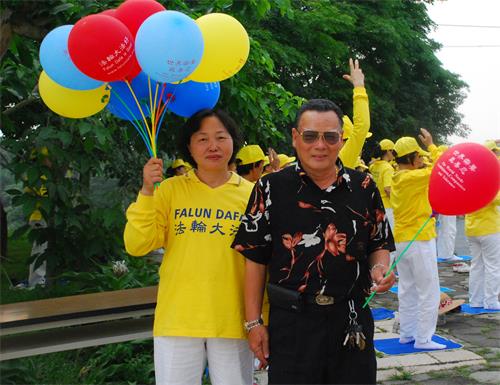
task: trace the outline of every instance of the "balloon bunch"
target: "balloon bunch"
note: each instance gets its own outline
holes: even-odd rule
[[[44,103],[53,111],[62,116],[70,118],[81,118],[91,116],[106,108],[113,116],[130,121],[144,141],[150,155],[156,157],[158,133],[167,110],[183,117],[189,117],[201,109],[214,107],[220,96],[220,82],[234,75],[244,66],[249,54],[249,37],[243,26],[234,17],[219,13],[207,14],[195,20],[180,12],[166,10],[164,6],[153,0],[126,0],[117,8],[84,17],[74,25],[63,25],[52,30],[43,40],[40,49],[40,60],[43,70],[39,79],[39,92]]]

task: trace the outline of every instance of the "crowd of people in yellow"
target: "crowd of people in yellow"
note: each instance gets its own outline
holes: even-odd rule
[[[369,103],[359,62],[350,60],[350,74],[343,77],[353,85],[353,121],[328,99],[311,99],[299,111],[292,133],[295,155],[277,154],[271,147],[267,153],[257,144],[244,145],[235,121],[223,111],[202,110],[191,117],[183,128],[179,143],[180,157],[171,164],[168,173],[174,176],[164,179],[163,160],[152,158],[144,166],[142,187],[135,202],[128,207],[124,240],[128,253],[139,257],[159,248],[164,248],[154,326],[154,353],[157,384],[198,384],[207,361],[212,384],[252,384],[255,357],[262,367],[269,366],[269,384],[296,383],[376,383],[376,362],[373,344],[373,321],[370,311],[361,307],[363,299],[372,291],[385,292],[395,283],[394,273],[387,275],[391,263],[407,246],[421,225],[432,213],[427,194],[433,164],[446,148],[435,144],[429,131],[422,128],[419,137],[423,149],[414,137],[381,140],[367,165],[360,157],[366,140],[371,137]],[[456,259],[448,238],[454,235],[433,223],[421,232],[398,265],[398,290],[401,344],[411,343],[419,349],[441,349],[445,346],[431,340],[436,328],[440,295],[437,257]],[[473,256],[470,274],[470,305],[500,310],[500,198],[499,194],[489,205],[465,217],[465,229]],[[499,157],[500,149],[494,140],[485,145]],[[439,217],[443,224],[450,218]]]

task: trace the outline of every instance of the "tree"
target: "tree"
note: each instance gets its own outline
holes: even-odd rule
[[[378,1],[270,0],[235,1],[231,0],[175,0],[168,3],[168,9],[181,11],[195,18],[209,12],[227,12],[242,22],[250,35],[251,51],[247,64],[235,77],[223,82],[219,106],[229,111],[240,124],[249,143],[257,143],[265,148],[270,145],[285,153],[290,151],[290,129],[296,112],[305,98],[324,97],[337,101],[349,115],[352,111],[352,89],[341,77],[347,71],[348,57],[360,58],[366,76],[372,115],[372,130],[376,139],[414,133],[420,125],[428,126],[438,139],[457,131],[465,133],[457,108],[463,100],[465,85],[457,76],[443,69],[434,54],[439,45],[426,37],[432,26],[422,2],[383,0]],[[38,188],[43,184],[48,188],[48,198],[43,199],[23,190],[11,191],[14,205],[22,206],[27,216],[38,204],[48,223],[47,229],[30,230],[30,237],[40,242],[49,240],[49,249],[39,260],[48,259],[51,275],[63,270],[89,268],[89,260],[114,258],[124,251],[121,237],[124,221],[123,210],[137,192],[146,153],[140,139],[127,122],[119,121],[105,112],[90,118],[77,120],[64,119],[49,111],[39,99],[36,81],[41,70],[38,58],[39,44],[47,32],[60,25],[74,23],[83,16],[118,6],[121,1],[89,0],[53,0],[42,2],[3,0],[0,53],[2,112],[2,146],[11,156],[2,158],[2,165],[10,170],[25,187]],[[184,120],[168,115],[159,137],[159,148],[165,157],[172,158],[176,152],[176,137]],[[113,186],[107,199],[96,200],[92,181],[99,177]],[[48,148],[50,167],[39,154],[40,148]]]

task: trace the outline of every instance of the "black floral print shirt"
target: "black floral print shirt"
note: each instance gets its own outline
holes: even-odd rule
[[[337,181],[323,191],[308,177],[299,164],[265,176],[256,183],[232,247],[254,262],[268,266],[269,282],[281,285],[286,288],[309,294],[324,294],[338,297],[347,295],[351,287],[355,287],[351,295],[368,294],[371,284],[368,260],[370,253],[380,249],[395,250],[393,238],[378,189],[370,175],[345,168],[339,158],[337,162],[338,174]]]

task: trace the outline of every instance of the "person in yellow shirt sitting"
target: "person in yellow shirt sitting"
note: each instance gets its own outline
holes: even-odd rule
[[[465,216],[465,235],[467,236],[472,256],[471,268],[469,276],[469,301],[471,307],[483,307],[486,309],[500,309],[500,303],[499,299],[500,289],[500,213],[498,207],[500,204],[500,193],[498,193],[495,199],[485,207],[475,212]],[[488,141],[485,146],[495,152],[489,145]]]
[[[255,183],[261,176],[263,172],[264,164],[266,157],[259,145],[249,145],[242,147],[236,156],[236,160],[237,168],[236,170],[238,174],[250,182]]]
[[[443,349],[446,345],[439,344],[431,340],[436,328],[440,296],[440,292],[436,253],[435,233],[435,222],[434,217],[418,236],[398,263],[399,280],[398,289],[400,324],[400,343],[409,343],[414,342],[414,347],[420,349]],[[395,222],[394,233],[396,244],[396,252],[398,256],[402,253],[422,225],[433,213],[428,198],[429,182],[432,170],[430,167],[422,168],[423,161],[422,156],[430,154],[422,150],[415,139],[411,137],[402,137],[396,141],[394,148],[399,169],[393,176],[390,194],[390,201],[393,209]],[[431,134],[426,129],[421,129],[420,139],[430,152],[434,161],[439,155],[437,148],[433,143]]]
[[[212,383],[243,385],[251,385],[253,378],[253,356],[248,347],[244,326],[244,302],[243,293],[245,262],[243,256],[230,247],[244,213],[253,184],[228,169],[228,165],[233,162],[240,142],[236,125],[230,117],[221,111],[201,110],[190,118],[182,129],[179,147],[185,160],[196,166],[185,175],[164,179],[162,159],[151,158],[143,168],[143,184],[136,201],[128,207],[124,239],[127,252],[134,256],[141,256],[162,246],[166,249],[160,269],[160,278],[153,330],[156,384],[190,385],[200,383],[205,364],[208,359]]]
[[[173,161],[172,164],[169,169],[171,170],[171,174],[174,176],[183,175],[187,173],[187,171],[192,167],[188,167],[188,165],[183,160],[183,159],[178,158]]]

